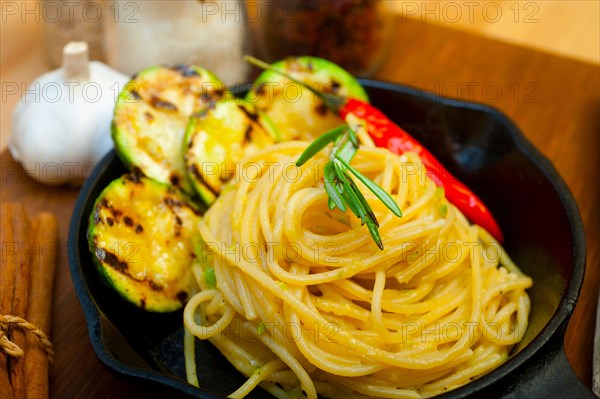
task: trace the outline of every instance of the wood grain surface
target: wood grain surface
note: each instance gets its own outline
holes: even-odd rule
[[[572,191],[579,206],[587,234],[587,270],[581,295],[567,332],[565,343],[567,355],[576,373],[586,385],[591,386],[591,379],[594,318],[600,279],[599,254],[600,244],[600,196],[598,172],[600,168],[600,72],[598,67],[456,31],[409,20],[404,22],[398,19],[393,51],[378,75],[378,79],[404,83],[447,96],[487,103],[499,108],[513,120],[538,149],[551,160]],[[51,372],[51,398],[122,398],[158,396],[140,384],[134,384],[108,371],[97,359],[89,342],[83,313],[74,292],[68,270],[66,253],[68,224],[78,190],[73,188],[43,186],[30,179],[5,150],[1,155],[1,201],[23,201],[32,214],[44,210],[53,212],[59,217],[61,249],[53,306],[54,315],[52,336],[56,351],[56,363]],[[527,193],[514,193],[526,199]]]
[[[546,51],[563,56],[596,64],[600,63],[600,2],[595,0],[534,0],[506,1],[484,0],[473,2],[442,0],[421,0],[419,1],[391,1],[396,10],[411,19],[465,31],[519,45]]]

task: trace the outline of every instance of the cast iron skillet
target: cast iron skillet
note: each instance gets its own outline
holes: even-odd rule
[[[565,184],[549,161],[538,152],[508,118],[498,111],[488,106],[451,100],[398,85],[373,81],[362,81],[373,103],[417,138],[438,157],[449,170],[477,192],[493,211],[506,236],[505,248],[522,270],[533,278],[534,286],[529,290],[532,301],[530,324],[523,341],[513,352],[511,359],[499,368],[467,385],[443,395],[439,398],[489,397],[523,398],[593,398],[592,394],[576,377],[566,359],[563,347],[564,332],[575,305],[583,280],[585,265],[585,243],[583,226],[574,200]],[[69,260],[72,279],[85,314],[92,345],[101,361],[116,372],[166,388],[170,396],[177,393],[199,398],[223,398],[242,384],[245,379],[206,341],[196,342],[200,389],[186,384],[182,348],[182,313],[148,314],[122,301],[103,284],[94,268],[86,239],[87,221],[96,197],[107,184],[125,172],[115,153],[111,151],[95,169],[84,185],[77,200],[71,221],[69,237]],[[255,390],[251,398],[267,397],[264,391]]]

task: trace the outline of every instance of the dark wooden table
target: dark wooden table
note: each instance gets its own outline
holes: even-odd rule
[[[591,385],[594,318],[600,282],[599,252],[600,246],[600,196],[598,172],[600,168],[600,69],[595,66],[461,32],[410,21],[398,21],[393,51],[376,78],[410,85],[447,96],[487,103],[497,107],[513,119],[533,144],[552,161],[571,189],[579,206],[587,234],[587,272],[579,301],[569,325],[565,341],[567,355],[575,372],[586,385]],[[55,212],[60,220],[60,236],[62,247],[53,306],[54,317],[52,336],[56,351],[56,363],[51,372],[51,396],[56,399],[153,397],[153,393],[143,386],[135,385],[108,371],[99,361],[91,348],[82,310],[75,295],[69,274],[66,255],[68,224],[78,190],[74,188],[52,188],[35,183],[13,160],[5,150],[1,155],[1,201],[20,201],[25,203],[32,214],[43,209]]]

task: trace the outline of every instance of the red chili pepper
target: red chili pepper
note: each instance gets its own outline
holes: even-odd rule
[[[500,242],[505,241],[502,232],[490,211],[484,204],[472,191],[456,178],[424,147],[413,137],[389,119],[381,111],[369,104],[359,100],[350,98],[341,104],[331,104],[331,108],[336,111],[342,119],[346,119],[347,115],[352,114],[364,121],[369,135],[378,147],[384,147],[397,154],[401,154],[407,151],[414,152],[418,154],[427,170],[429,176],[437,186],[444,188],[446,198],[460,210],[468,219],[484,228]]]
[[[377,146],[387,148],[396,154],[400,154],[406,151],[411,151],[417,153],[425,166],[430,177],[436,185],[444,188],[446,197],[454,205],[472,222],[481,226],[502,243],[504,239],[502,232],[490,211],[472,191],[457,179],[426,149],[415,139],[388,118],[381,111],[369,104],[353,98],[347,98],[329,93],[321,92],[284,72],[254,57],[246,56],[246,60],[260,68],[273,71],[304,87],[322,99],[325,105],[331,110],[345,120],[348,114],[352,114],[366,122],[367,131]]]

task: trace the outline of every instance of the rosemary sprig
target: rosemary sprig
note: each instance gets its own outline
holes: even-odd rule
[[[356,134],[348,125],[334,129],[322,135],[309,145],[296,162],[297,167],[302,165],[332,142],[333,146],[329,154],[329,160],[324,168],[324,185],[329,197],[328,205],[331,210],[338,208],[344,213],[348,207],[361,221],[361,225],[366,224],[371,235],[379,248],[383,250],[383,245],[379,233],[379,224],[374,213],[348,172],[355,176],[397,216],[401,217],[401,210],[391,196],[377,185],[350,165],[352,159],[357,151],[359,146]],[[272,71],[309,90],[322,100],[326,106],[337,113],[346,100],[342,97],[328,93],[324,93],[263,61],[251,56],[244,56],[246,61],[262,69]]]
[[[334,143],[329,153],[329,160],[324,167],[324,185],[329,197],[328,205],[331,210],[338,208],[344,213],[348,207],[361,221],[361,225],[366,225],[374,241],[380,249],[384,249],[379,232],[379,224],[373,211],[351,176],[352,174],[360,181],[398,217],[402,215],[399,207],[391,196],[375,183],[349,164],[358,150],[359,145],[355,132],[348,126],[342,126],[329,131],[322,135],[310,144],[297,160],[296,165],[301,166],[328,145]]]

